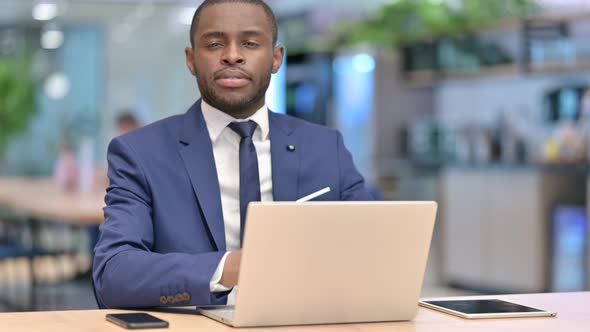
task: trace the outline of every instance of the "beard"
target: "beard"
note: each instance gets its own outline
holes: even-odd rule
[[[251,80],[254,85],[255,91],[251,94],[239,97],[228,96],[215,89],[215,83],[209,83],[203,75],[197,74],[197,83],[203,100],[210,105],[219,110],[231,115],[236,118],[241,118],[240,114],[245,114],[256,111],[255,107],[260,107],[259,104],[264,101],[265,95],[270,83],[271,77],[271,71],[264,73],[257,84],[255,80]]]

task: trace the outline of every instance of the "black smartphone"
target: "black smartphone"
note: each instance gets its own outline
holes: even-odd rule
[[[123,314],[107,314],[106,319],[111,322],[127,329],[136,329],[159,328],[165,328],[169,327],[169,323],[165,321],[146,313],[127,313]]]

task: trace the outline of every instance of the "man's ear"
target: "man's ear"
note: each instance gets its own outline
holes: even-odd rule
[[[285,49],[283,45],[279,45],[274,48],[273,53],[273,59],[272,72],[273,74],[278,72],[283,62],[284,55],[285,51]]]
[[[193,76],[196,76],[196,72],[194,56],[194,52],[192,48],[188,47],[185,48],[186,63],[189,70]]]

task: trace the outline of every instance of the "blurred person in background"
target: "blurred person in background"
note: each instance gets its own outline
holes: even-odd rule
[[[116,118],[116,136],[120,136],[130,132],[141,127],[140,123],[137,118],[132,111],[128,110],[124,110],[118,114]]]
[[[78,177],[79,175],[78,164],[74,150],[66,135],[64,135],[61,140],[58,155],[54,167],[53,176],[55,185],[61,190],[66,192],[78,190]]]
[[[123,109],[118,112],[114,122],[115,128],[115,137],[121,136],[126,134],[141,127],[141,124],[134,112],[130,109]],[[108,185],[107,166],[105,162],[105,165],[100,165],[96,167],[95,175],[95,179],[94,183],[96,188],[104,188]]]
[[[69,141],[67,134],[64,134],[61,140],[59,148],[58,156],[55,163],[53,175],[55,184],[63,191],[74,191],[78,190],[79,167],[74,145]],[[115,126],[116,136],[121,136],[142,126],[132,111],[125,109],[118,114],[115,120]],[[106,167],[96,164],[94,172],[94,188],[105,188],[108,182]]]
[[[331,191],[317,199],[330,201],[349,200],[371,200],[363,179],[357,170],[339,132],[288,116],[269,112],[265,102],[265,95],[272,73],[276,73],[282,64],[285,48],[277,44],[277,24],[272,10],[262,0],[205,0],[195,12],[190,32],[191,47],[185,48],[186,62],[190,73],[195,76],[202,98],[194,103],[185,114],[173,116],[113,139],[108,148],[109,182],[106,197],[105,219],[95,253],[93,276],[98,302],[110,308],[222,304],[234,302],[241,256],[241,247],[247,204],[252,201],[292,201],[329,186]]]

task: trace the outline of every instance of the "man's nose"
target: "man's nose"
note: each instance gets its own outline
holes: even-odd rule
[[[231,43],[225,50],[222,56],[222,60],[223,64],[232,66],[234,65],[243,64],[245,61],[244,57],[241,51],[239,46],[234,43]]]

